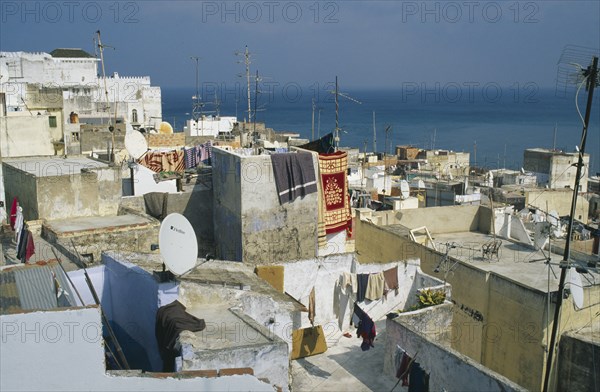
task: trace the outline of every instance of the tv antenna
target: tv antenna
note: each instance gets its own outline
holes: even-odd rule
[[[377,145],[376,132],[376,123],[375,116],[375,112],[374,110],[372,114],[373,120],[373,153],[376,154]]]
[[[440,271],[444,272],[444,286],[446,285],[447,279],[450,272],[453,272],[454,267],[459,263],[458,259],[455,261],[451,259],[449,255],[449,251],[457,247],[457,245],[454,241],[453,243],[448,242],[444,245],[446,245],[446,252],[441,258],[437,265],[434,269],[434,273],[439,273]]]
[[[587,132],[591,115],[594,89],[600,84],[598,78],[598,56],[596,51],[592,56],[591,64],[585,68],[580,66],[579,70],[582,79],[578,86],[575,100],[577,108],[578,93],[584,84],[588,93],[585,116],[583,119],[583,126],[581,140],[579,147],[577,168],[569,217],[567,229],[567,235],[563,255],[563,259],[560,264],[561,272],[559,282],[558,291],[548,355],[546,365],[543,387],[543,392],[547,392],[549,388],[553,357],[560,318],[560,310],[562,305],[566,276],[568,271],[571,267],[570,258],[570,249],[580,181],[584,164],[583,161],[587,137]],[[580,50],[574,50],[570,47],[567,47],[560,58],[559,63],[567,61],[572,64],[581,54],[586,54]]]
[[[359,101],[346,94],[339,91],[338,81],[338,77],[336,75],[335,80],[335,90],[329,92],[335,94],[335,118],[334,141],[334,148],[336,152],[339,148],[339,140],[340,142],[339,132],[341,129],[339,126],[339,97],[341,97],[361,105],[363,103]]]
[[[251,90],[250,74],[251,54],[248,49],[248,47],[246,44],[244,52],[235,51],[235,56],[243,56],[243,60],[238,60],[238,63],[243,63],[245,66],[245,71],[247,83],[247,94],[248,116],[248,123],[250,123],[252,114],[251,107],[251,94],[250,90]]]
[[[193,97],[192,112],[192,117],[195,122],[198,123],[198,121],[202,116],[202,109],[204,105],[201,101],[199,86],[199,61],[201,58],[197,56],[190,56],[190,59],[195,61],[196,70],[195,74],[196,84],[196,93]]]
[[[103,53],[104,53],[104,48],[110,48],[114,50],[116,49],[114,47],[102,44],[100,30],[97,30],[97,46],[99,50],[101,62],[101,67],[102,71],[104,88],[105,92],[105,102],[106,106],[104,110],[108,112],[108,118],[109,130],[111,133],[112,145],[111,143],[110,161],[113,162],[115,158],[114,153],[114,146],[115,142],[114,131],[114,127],[111,121],[110,107],[108,93],[107,83]],[[116,108],[115,110],[115,118],[116,116]]]

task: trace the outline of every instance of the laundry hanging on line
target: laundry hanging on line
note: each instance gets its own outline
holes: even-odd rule
[[[396,266],[382,272],[358,274],[343,272],[338,281],[343,290],[350,286],[351,292],[356,294],[356,302],[362,302],[366,299],[373,301],[378,300],[385,297],[388,292],[393,289],[397,291],[399,287],[398,278],[398,267]]]

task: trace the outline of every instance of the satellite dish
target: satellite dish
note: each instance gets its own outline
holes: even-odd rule
[[[125,146],[129,154],[135,159],[139,159],[142,155],[146,153],[148,149],[148,144],[144,136],[140,132],[133,130],[126,132],[124,140]]]
[[[405,180],[401,180],[400,183],[400,187],[402,199],[407,199],[410,195],[410,190],[408,182]]]
[[[0,83],[4,83],[8,82],[9,78],[8,66],[4,63],[0,63]]]
[[[193,227],[185,217],[178,213],[171,213],[162,222],[159,233],[159,248],[163,261],[166,266],[174,275],[179,276],[189,271],[195,267],[198,255],[198,248],[196,236]]]
[[[171,134],[173,133],[173,129],[171,125],[167,122],[164,121],[160,123],[159,129],[159,133],[164,134]]]
[[[576,309],[581,309],[583,306],[583,291],[582,280],[580,274],[572,267],[569,272],[569,283],[570,289],[572,296],[574,305]]]

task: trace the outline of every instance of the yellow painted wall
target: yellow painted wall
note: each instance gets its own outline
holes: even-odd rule
[[[540,390],[543,382],[546,353],[547,297],[545,292],[541,292],[508,280],[497,274],[483,271],[468,263],[459,262],[447,277],[447,281],[452,285],[452,300],[455,304],[452,328],[452,347],[457,350],[530,390]],[[388,228],[380,227],[357,219],[354,231],[359,262],[363,263],[386,262],[418,257],[421,261],[421,268],[425,273],[444,279],[442,273],[433,272],[443,254],[416,244],[397,233],[390,232]],[[590,314],[594,315],[600,311],[600,287],[596,285],[593,289],[585,290],[586,304],[597,304],[583,310],[575,311],[570,300],[566,301],[562,313],[561,332],[579,328],[590,322]],[[551,319],[554,311],[553,304],[549,314]]]

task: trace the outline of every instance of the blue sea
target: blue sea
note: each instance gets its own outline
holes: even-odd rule
[[[554,148],[572,152],[580,144],[583,125],[575,106],[575,90],[540,89],[535,86],[514,86],[503,88],[495,85],[482,90],[456,84],[430,87],[421,91],[418,85],[396,90],[353,90],[343,92],[360,103],[340,97],[339,102],[339,124],[342,129],[340,145],[373,151],[373,112],[375,112],[376,140],[376,152],[384,152],[387,127],[387,152],[393,152],[396,145],[410,144],[422,148],[438,148],[471,153],[471,163],[482,167],[519,169],[522,165],[524,149],[533,147]],[[315,137],[331,132],[335,126],[335,105],[333,95],[324,90],[295,88],[285,90],[270,89],[269,94],[258,94],[257,120],[276,130],[298,132],[303,138],[312,139],[312,108],[314,99],[315,111]],[[163,119],[170,122],[177,132],[181,130],[191,111],[194,88],[168,88],[162,87]],[[585,152],[590,154],[591,176],[600,171],[600,91],[595,95]],[[211,94],[220,98],[220,115],[237,115],[240,120],[247,116],[247,101],[244,93]],[[582,88],[578,101],[581,114],[585,115],[587,92]],[[215,110],[215,102],[206,102],[204,109],[208,112]],[[251,108],[254,112],[254,95]]]

